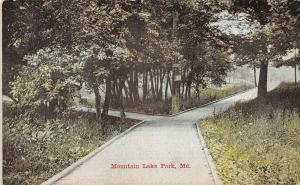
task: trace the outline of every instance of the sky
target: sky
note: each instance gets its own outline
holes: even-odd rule
[[[216,15],[216,17],[217,21],[210,23],[210,27],[217,28],[220,32],[220,34],[232,35],[244,37],[252,37],[256,35],[262,31],[262,26],[256,21],[250,21],[249,16],[249,15],[245,13],[231,14],[226,10]]]
[[[221,34],[237,36],[246,37],[250,38],[266,30],[267,26],[264,27],[260,25],[258,21],[254,21],[249,18],[249,14],[244,13],[232,14],[231,14],[226,10],[227,11],[223,11],[215,16],[215,17],[217,21],[213,22],[210,23],[210,26],[219,30]],[[291,50],[287,50],[285,55],[281,56],[280,57],[284,60],[288,60],[296,56],[299,56],[299,49],[289,49]]]
[[[267,31],[268,26],[261,26],[258,21],[251,20],[249,15],[245,13],[231,14],[227,11],[223,11],[215,16],[216,21],[210,23],[210,26],[219,30],[221,34],[244,37],[245,38],[251,38],[262,32]],[[292,81],[294,77],[293,69],[291,67],[287,67],[283,66],[279,68],[271,67],[270,65],[269,76],[269,81],[278,81],[279,77],[281,80],[284,76],[285,81]],[[280,56],[283,60],[287,60],[300,55],[299,49],[291,49],[287,50],[285,55]],[[249,74],[252,73],[249,68]],[[234,61],[234,55],[232,56]]]

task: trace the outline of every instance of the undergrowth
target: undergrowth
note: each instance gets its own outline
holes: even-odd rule
[[[251,85],[241,84],[235,84],[233,85],[225,85],[224,87],[220,88],[211,88],[203,89],[200,93],[200,100],[198,100],[195,96],[194,92],[192,92],[192,95],[190,99],[185,100],[181,100],[179,111],[183,111],[192,108],[200,106],[216,100],[224,98],[238,93],[252,88],[252,86]],[[152,100],[150,99],[143,103],[139,105],[127,105],[129,106],[125,109],[130,112],[137,112],[146,114],[157,115],[167,115],[172,114],[172,108],[171,99],[170,97],[167,101],[163,100]]]
[[[62,170],[89,153],[126,129],[133,125],[135,121],[131,120],[123,120],[111,117],[104,120],[105,124],[105,135],[101,131],[101,125],[93,119],[95,117],[89,113],[74,113],[74,112],[57,120],[31,119],[24,117],[20,118],[9,116],[5,116],[3,122],[3,179],[5,185],[33,185],[41,183]]]
[[[212,156],[216,164],[217,169],[225,184],[235,185],[296,185],[300,184],[300,89],[300,85],[296,86],[288,84],[282,84],[279,88],[269,93],[265,104],[258,99],[246,103],[240,104],[224,113],[220,115],[204,120],[199,124]]]

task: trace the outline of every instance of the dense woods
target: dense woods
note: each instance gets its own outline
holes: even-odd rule
[[[266,95],[268,64],[285,65],[295,66],[295,74],[299,63],[298,56],[286,61],[278,57],[285,54],[289,49],[298,48],[299,26],[299,2],[291,0],[285,1],[245,1],[241,0],[227,1],[193,1],[187,0],[161,1],[157,0],[145,1],[132,0],[128,1],[112,1],[98,0],[84,1],[78,0],[74,3],[69,1],[18,1],[6,0],[3,5],[3,31],[4,35],[3,46],[3,65],[4,69],[3,90],[4,94],[10,97],[22,107],[27,107],[34,111],[46,109],[52,113],[66,110],[71,103],[72,98],[84,84],[95,94],[95,104],[98,118],[101,119],[101,109],[103,108],[102,114],[107,114],[109,107],[120,109],[123,116],[125,107],[141,105],[151,102],[165,102],[162,104],[172,104],[171,114],[178,111],[179,102],[190,101],[191,97],[200,98],[200,92],[209,85],[213,84],[218,85],[223,83],[227,73],[236,65],[247,65],[253,69],[260,68],[260,77],[258,81],[258,94],[261,98]],[[233,14],[243,12],[247,14],[247,19],[258,25],[260,31],[252,35],[226,35],[218,28],[210,26],[211,22],[217,21],[216,14],[226,10]]]

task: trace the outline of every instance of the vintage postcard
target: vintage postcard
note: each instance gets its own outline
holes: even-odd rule
[[[1,182],[6,185],[219,185],[300,185],[300,23],[300,0],[4,0],[1,7],[2,15],[1,105],[2,153]]]

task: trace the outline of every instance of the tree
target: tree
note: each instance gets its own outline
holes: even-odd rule
[[[8,0],[3,2],[3,63],[3,93],[10,96],[9,82],[14,80],[21,66],[27,64],[21,59],[27,54],[34,53],[38,49],[44,44],[41,33],[39,29],[43,28],[44,18],[46,19],[44,12],[37,11],[37,7],[41,7],[41,2],[33,2],[34,6],[24,6],[26,3],[19,1]]]
[[[289,66],[294,68],[294,78],[295,86],[297,83],[297,71],[298,65],[300,65],[299,49],[297,48],[293,48],[293,49],[287,51],[288,56],[278,56],[277,60],[274,61],[274,65],[277,67],[285,66]]]
[[[15,81],[11,83],[11,94],[17,99],[18,105],[21,109],[33,114],[41,111],[45,116],[50,115],[54,115],[59,112],[66,110],[72,101],[72,96],[80,87],[81,79],[79,74],[80,66],[79,58],[71,52],[63,48],[47,48],[38,51],[36,54],[26,56],[25,58],[27,65],[23,67]]]
[[[234,0],[232,6],[232,10],[240,12],[245,12],[249,14],[254,20],[258,20],[263,27],[263,41],[267,43],[263,45],[265,45],[264,50],[260,50],[266,55],[259,55],[259,59],[262,61],[260,65],[260,78],[258,86],[258,97],[264,97],[267,92],[267,80],[268,64],[272,57],[270,58],[270,53],[277,53],[282,54],[291,46],[292,42],[290,42],[291,39],[295,40],[299,35],[299,15],[299,10],[296,8],[300,6],[299,2],[292,0],[284,1],[270,1],[264,0],[256,1]],[[270,50],[269,46],[272,46],[272,52],[265,52]],[[257,45],[251,48],[254,49]]]
[[[36,54],[39,49],[52,48],[66,48],[74,57],[79,53],[78,59],[82,64],[82,70],[80,75],[89,88],[93,90],[96,97],[96,118],[101,120],[101,88],[105,85],[105,99],[102,114],[107,114],[110,104],[122,110],[120,115],[124,115],[124,106],[145,104],[150,99],[154,101],[163,101],[163,91],[165,91],[165,100],[168,105],[168,93],[178,92],[181,98],[190,97],[192,84],[194,83],[203,87],[208,83],[221,83],[230,65],[225,54],[225,46],[216,35],[209,30],[208,24],[212,18],[212,14],[218,5],[212,4],[208,6],[203,2],[198,2],[185,0],[167,1],[154,0],[150,1],[134,1],[130,0],[120,1],[90,1],[77,0],[73,2],[67,1],[50,1],[45,2],[19,1],[13,10],[22,9],[16,16],[21,25],[26,25],[28,21],[29,28],[25,28],[25,36],[21,34],[21,29],[14,31],[14,38],[19,39],[22,46],[34,43],[35,47],[25,51],[30,56],[44,57]],[[172,68],[173,64],[179,65],[182,70],[182,82],[175,84]],[[139,88],[141,77],[143,81],[143,98],[141,99]],[[31,16],[37,16],[32,22],[25,17],[35,18]]]

